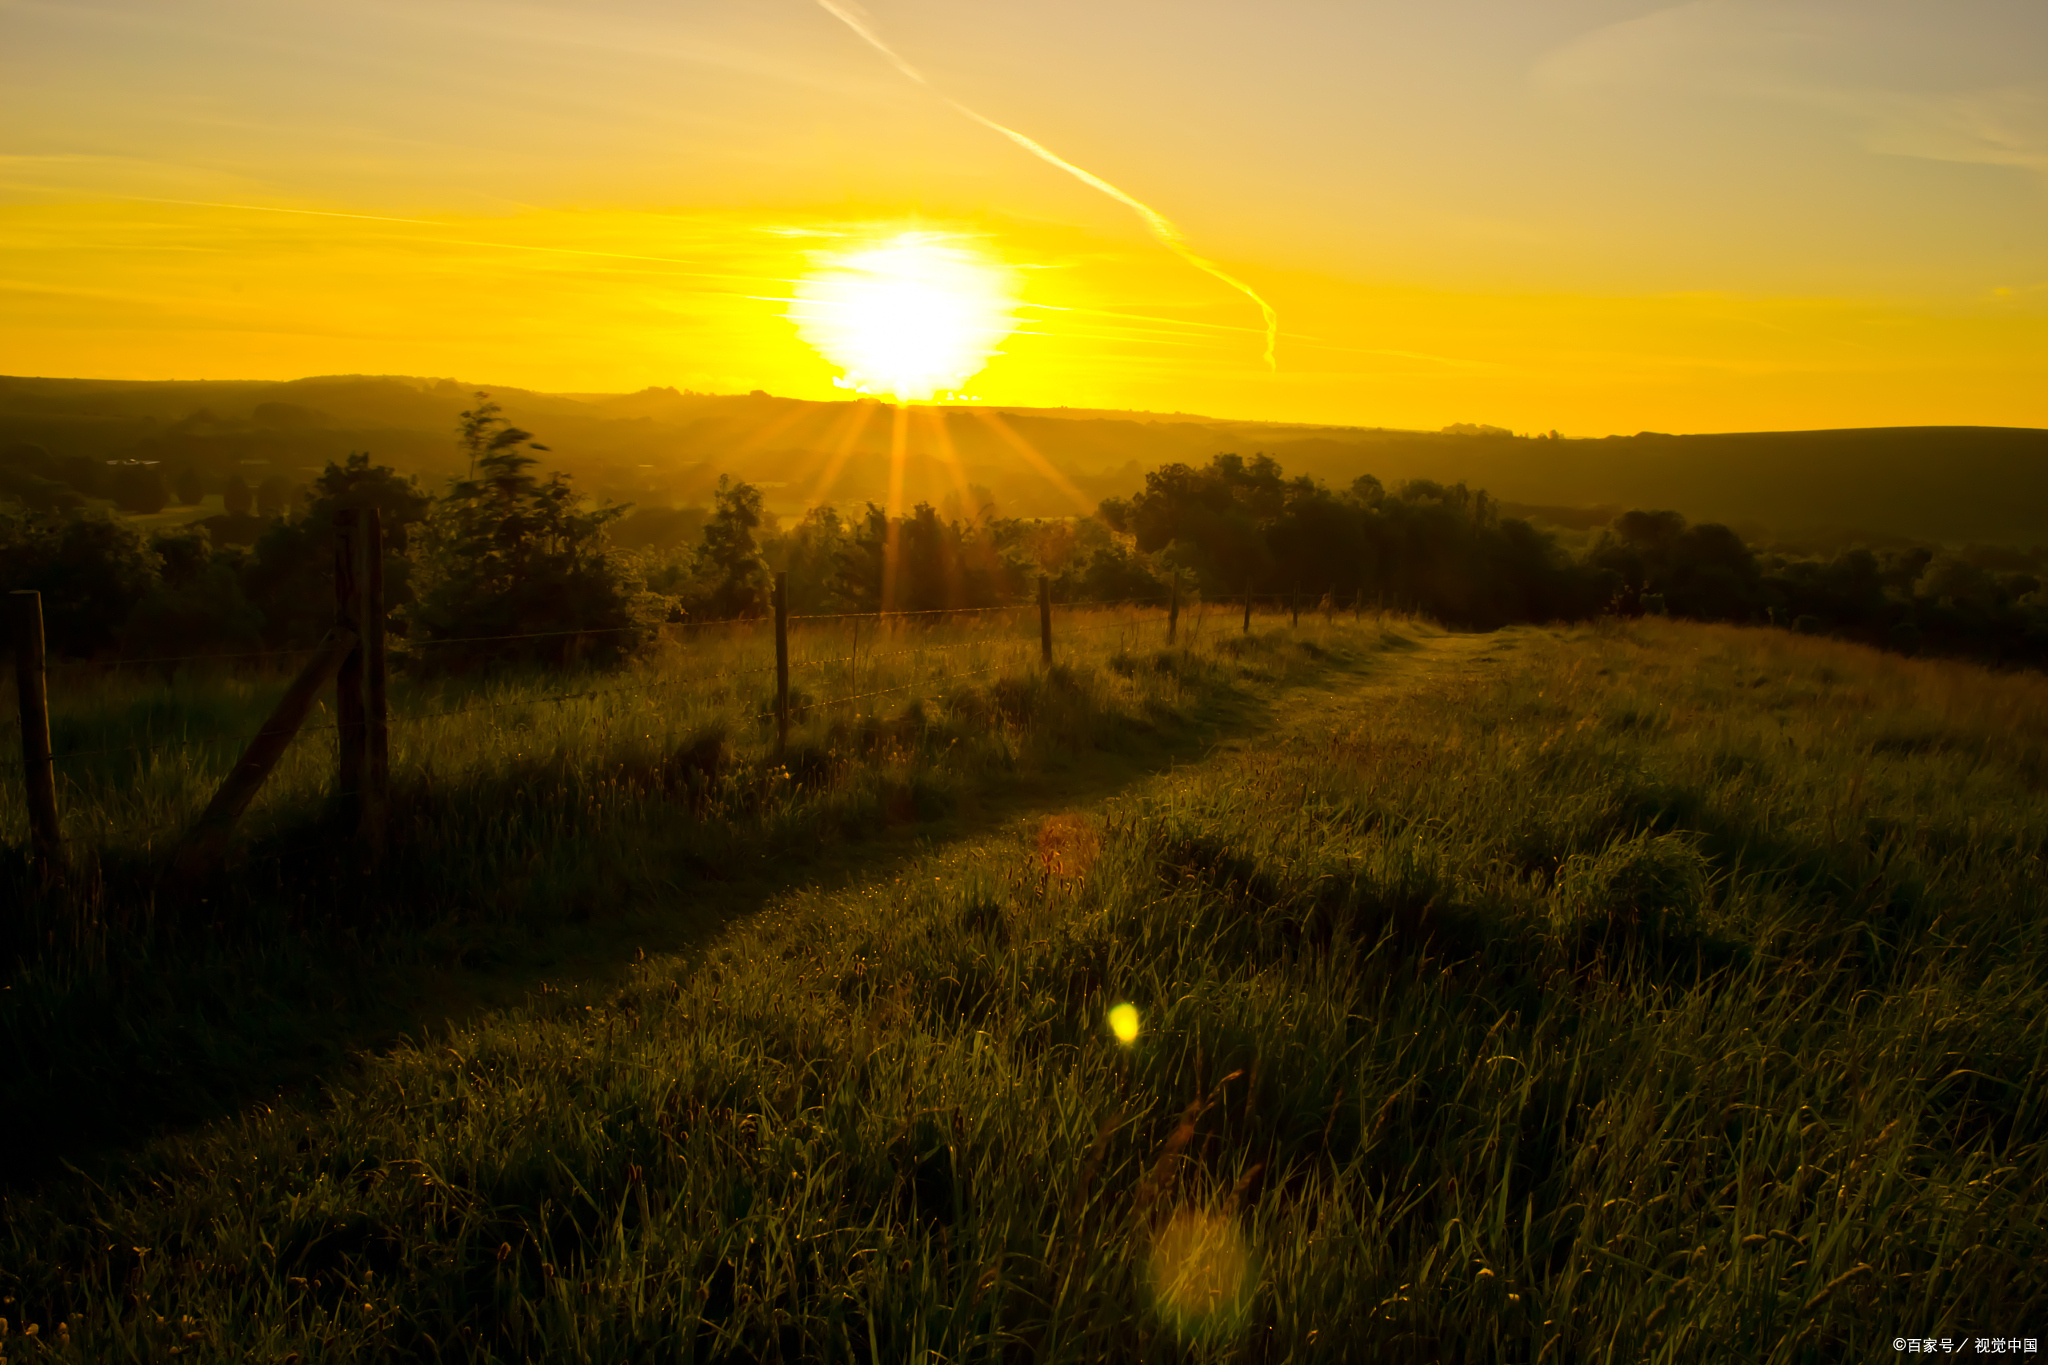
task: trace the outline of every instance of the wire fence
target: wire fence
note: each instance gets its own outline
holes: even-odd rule
[[[539,695],[525,694],[389,716],[388,724],[398,726],[489,712],[634,695],[652,695],[734,679],[774,674],[778,667],[771,663],[652,681],[642,678],[619,686],[578,688]],[[867,650],[789,660],[789,672],[847,665],[851,669],[968,649],[1009,647],[1021,653],[1039,641],[1031,636],[982,636],[963,640],[923,642],[903,649]],[[1031,611],[1041,604],[1031,600],[992,606],[890,611],[788,614],[789,624],[873,623],[940,624],[949,619]],[[245,746],[271,732],[261,729],[58,750],[50,755],[54,763],[135,753],[167,753],[224,745]],[[305,659],[321,651],[312,648],[210,653],[111,660],[61,661],[56,671],[205,662]],[[801,711],[824,710],[985,674],[1015,662],[1014,656],[971,670],[947,669],[943,674],[842,696],[801,700]],[[404,642],[405,650],[446,645],[500,644],[642,631],[643,626],[439,638]],[[1165,594],[1051,603],[1057,613],[1158,608],[1171,602]],[[688,631],[717,626],[760,626],[773,624],[770,617],[756,616],[661,624],[663,631]],[[1066,635],[1160,624],[1150,617],[1145,621],[1064,622],[1059,634]],[[1209,604],[1227,609],[1248,606],[1257,611],[1276,600],[1285,611],[1289,599],[1265,596]],[[22,755],[12,745],[0,753],[0,770],[22,770]],[[295,726],[299,734],[336,731],[338,721]],[[775,711],[750,714],[749,719],[774,719]]]

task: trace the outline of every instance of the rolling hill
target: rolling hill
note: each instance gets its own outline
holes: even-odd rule
[[[701,503],[724,473],[762,485],[772,509],[787,515],[820,500],[848,507],[892,496],[892,449],[901,446],[900,497],[906,503],[992,496],[1005,515],[1068,516],[1141,486],[1144,472],[1175,460],[1201,464],[1217,453],[1270,454],[1288,471],[1342,486],[1367,473],[1390,485],[1412,478],[1471,484],[1510,505],[1567,525],[1604,519],[1608,508],[1675,508],[1694,521],[1725,521],[1753,537],[1822,535],[2027,545],[2048,541],[2048,430],[1976,427],[1902,428],[1571,439],[1321,426],[1084,409],[889,408],[871,401],[817,402],[765,395],[710,395],[658,388],[625,395],[554,394],[406,376],[335,376],[286,381],[117,381],[0,377],[0,452],[26,444],[98,460],[149,460],[223,479],[230,471],[302,481],[327,461],[359,449],[435,484],[463,467],[452,435],[457,415],[486,387],[514,423],[531,430],[592,494],[651,507]]]

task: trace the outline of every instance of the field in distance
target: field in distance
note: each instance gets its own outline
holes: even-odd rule
[[[847,507],[889,499],[891,448],[902,443],[904,506],[924,501],[940,508],[965,485],[987,490],[1004,516],[1057,517],[1091,513],[1102,498],[1136,492],[1147,470],[1177,461],[1200,467],[1218,453],[1269,454],[1291,473],[1311,475],[1340,488],[1369,473],[1391,488],[1409,478],[1463,483],[1570,525],[1576,508],[1675,509],[1696,522],[1727,522],[1752,540],[1860,537],[2029,547],[2048,541],[2048,430],[1962,427],[1675,435],[1651,433],[1564,440],[1467,423],[1437,432],[1241,421],[1188,414],[918,406],[899,430],[889,409],[871,401],[815,402],[767,395],[712,395],[653,388],[629,395],[558,395],[432,378],[336,376],[281,382],[128,382],[0,377],[0,479],[12,448],[35,445],[56,458],[158,461],[168,477],[195,468],[209,493],[231,474],[303,485],[326,462],[358,450],[425,480],[433,492],[462,468],[450,437],[454,413],[470,405],[475,388],[490,388],[514,424],[546,433],[556,460],[591,494],[654,509],[703,504],[721,473],[759,485],[778,514],[796,514],[816,499]]]
[[[601,984],[560,983],[435,1036],[366,1055],[326,1084],[8,1197],[0,1260],[16,1334],[31,1320],[59,1358],[536,1359],[1794,1361],[1885,1358],[1895,1337],[2005,1338],[2037,1331],[2047,1307],[2048,941],[2041,870],[2048,839],[2048,681],[1763,630],[1654,620],[1464,635],[1338,619],[1107,653],[1051,680],[1141,717],[1161,678],[1236,695],[1233,724],[1205,754],[1099,792],[1064,789],[1055,752],[996,825],[943,830],[881,872],[787,887],[696,954],[653,954]],[[902,733],[949,724],[938,697]]]

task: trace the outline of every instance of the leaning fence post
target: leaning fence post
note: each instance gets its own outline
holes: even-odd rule
[[[40,875],[47,875],[62,867],[61,830],[55,791],[54,772],[47,703],[43,622],[39,591],[17,590],[10,592],[14,621],[13,637],[21,746],[30,820],[32,856]]]
[[[1243,633],[1248,635],[1250,630],[1252,611],[1252,580],[1248,579],[1244,597],[1243,624]]]
[[[363,652],[359,646],[344,657],[336,675],[337,750],[338,754],[337,788],[345,825],[360,830],[364,812],[363,789],[366,732],[363,683],[364,667]],[[362,635],[360,516],[358,509],[344,508],[336,511],[334,553],[335,629],[360,640]]]
[[[362,696],[364,716],[364,770],[361,833],[373,863],[381,859],[385,848],[389,774],[389,749],[387,687],[387,648],[385,622],[381,520],[378,509],[368,507],[360,512],[358,544],[359,654],[362,660]]]
[[[789,671],[787,625],[787,572],[779,572],[775,576],[773,601],[776,656],[777,694],[775,711],[778,731],[777,752],[779,756],[786,747],[789,718]]]
[[[1173,576],[1170,597],[1168,626],[1166,643],[1170,646],[1175,642],[1180,605],[1180,575],[1177,570]]]
[[[1051,606],[1048,576],[1041,574],[1038,579],[1042,654],[1042,662],[1049,668],[1052,662]]]

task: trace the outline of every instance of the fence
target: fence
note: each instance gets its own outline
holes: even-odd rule
[[[391,725],[488,710],[660,690],[644,685],[575,690],[392,717],[389,713],[381,529],[375,509],[339,513],[335,538],[335,623],[317,647],[295,652],[306,660],[178,846],[174,866],[188,876],[218,863],[240,819],[293,741],[301,732],[334,730],[337,744],[335,787],[342,818],[369,865],[381,858],[386,841]],[[683,631],[773,626],[774,664],[690,675],[688,684],[774,672],[774,702],[752,718],[774,724],[778,754],[787,744],[792,715],[791,670],[851,662],[857,683],[861,626],[1024,613],[1036,606],[1039,663],[1050,667],[1055,656],[1051,583],[1041,574],[1035,600],[994,607],[906,611],[795,614],[789,613],[786,575],[777,575],[770,617],[684,623]],[[52,752],[40,596],[31,590],[12,593],[20,736],[32,858],[44,877],[61,875],[65,863],[57,800],[56,765],[61,759],[218,743],[218,738]],[[791,624],[798,623],[848,623],[855,630],[851,654],[791,662]],[[1165,606],[1164,639],[1169,646],[1178,638],[1183,595],[1178,575],[1164,597],[1057,604],[1062,608]],[[571,630],[419,641],[417,649],[604,634],[603,630]],[[1289,614],[1298,625],[1303,594],[1256,595],[1249,584],[1242,598],[1242,629],[1249,633],[1255,603]],[[267,652],[174,656],[113,661],[119,666],[295,657]],[[915,688],[915,682],[801,703],[820,708],[857,703]],[[334,684],[334,722],[306,725],[328,683]],[[898,653],[919,656],[992,643],[979,638],[950,644],[925,644]],[[1310,603],[1327,615],[1338,609],[1333,592]],[[1000,662],[964,672],[948,672],[948,680],[976,676],[1004,665]],[[1105,629],[1130,623],[1111,621],[1072,630]],[[1363,611],[1362,593],[1348,604],[1355,615]]]

